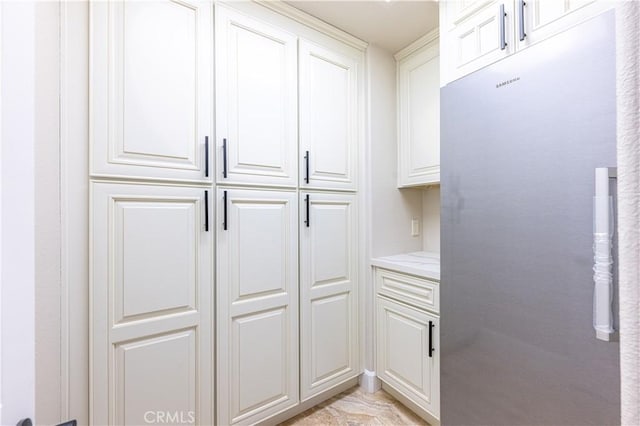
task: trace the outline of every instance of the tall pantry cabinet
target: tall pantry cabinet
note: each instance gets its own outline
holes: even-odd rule
[[[359,79],[362,72],[362,52],[315,32],[258,5],[245,5],[241,9],[217,3],[215,39],[216,64],[217,246],[217,387],[219,424],[256,423],[295,406],[359,375],[358,294],[357,188],[360,93]]]
[[[363,265],[358,233],[363,109],[364,44],[282,3],[165,0],[148,2],[112,1],[91,3],[90,43],[91,253],[90,420],[92,424],[144,424],[148,411],[168,413],[194,424],[253,424],[297,410],[304,402],[327,396],[360,375],[359,271]]]
[[[213,139],[213,78],[212,5],[205,1],[188,0],[177,2],[92,2],[90,13],[90,268],[90,424],[143,425],[151,412],[176,413],[199,424],[214,423],[214,361],[213,271],[212,179],[208,141]]]

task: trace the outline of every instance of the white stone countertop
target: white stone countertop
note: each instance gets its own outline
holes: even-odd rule
[[[371,261],[372,266],[380,267],[398,272],[414,275],[428,279],[440,281],[440,254],[433,252],[414,252],[412,253],[400,254],[396,255],[374,258]]]

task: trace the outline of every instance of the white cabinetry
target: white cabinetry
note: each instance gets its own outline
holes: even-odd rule
[[[355,190],[357,177],[359,120],[358,119],[358,59],[362,54],[354,49],[350,49],[340,43],[334,43],[328,48],[301,39],[299,48],[300,96],[300,187]]]
[[[301,398],[305,400],[359,374],[358,363],[359,356],[358,345],[358,244],[356,194],[346,194],[301,192],[300,197],[300,299],[301,322],[300,327],[301,349]]]
[[[417,408],[418,413],[433,423],[439,422],[440,410],[439,299],[438,282],[377,267],[375,271],[376,291],[377,331],[376,354],[376,371],[384,386],[408,401],[409,405]]]
[[[91,102],[90,106],[91,126],[91,173],[95,176],[122,176],[178,180],[209,180],[213,173],[207,174],[206,141],[213,138],[212,123],[212,14],[210,2],[188,0],[154,2],[124,1],[91,2],[91,57],[90,70]]]
[[[297,196],[295,191],[281,191],[230,189],[219,189],[217,203],[217,314],[218,334],[217,339],[218,417],[217,424],[253,424],[298,403],[298,217]]]
[[[207,1],[184,0],[147,2],[129,1],[91,2],[90,7],[90,103],[89,107],[90,185],[90,295],[89,378],[90,424],[136,425],[170,415],[174,422],[208,425],[214,422],[214,402],[213,233],[210,218],[213,195],[211,184],[213,173],[208,143],[213,143],[212,115],[213,97],[213,24],[212,2]]]
[[[460,77],[503,58],[515,51],[513,19],[513,0],[504,2],[494,2],[461,22],[447,35],[442,34],[443,40],[447,42],[447,46],[443,48],[443,58],[449,61],[449,71],[454,79]]]
[[[360,372],[358,274],[361,263],[358,235],[357,185],[363,122],[364,43],[283,3],[242,2],[230,3],[192,0],[110,1],[91,3],[91,106],[91,299],[91,424],[145,424],[150,411],[174,423],[217,424],[254,424],[285,417],[299,407],[301,399],[318,401],[355,383]],[[303,224],[298,202],[309,196],[309,220]]]
[[[427,35],[396,54],[398,82],[398,187],[404,187],[440,183],[440,141],[439,74],[440,73],[438,35],[437,31]]]
[[[293,33],[219,5],[216,8],[216,93],[217,181],[222,184],[234,183],[258,185],[297,186],[297,85],[297,37]]]
[[[359,371],[358,276],[358,255],[356,189],[359,156],[358,145],[361,117],[362,51],[309,30],[261,5],[246,3],[234,5],[216,4],[216,63],[217,251],[217,424],[256,424],[297,406],[300,402],[329,391],[357,377]],[[323,189],[325,192],[300,192],[304,189]]]
[[[535,0],[529,1],[515,0],[516,8],[516,24],[517,28],[516,37],[519,48],[523,48],[554,35],[583,21],[594,16],[603,11],[612,7],[612,2],[605,0],[571,0],[567,1],[547,0]],[[522,17],[522,27],[520,23],[520,17]]]
[[[192,423],[204,425],[213,423],[213,387],[212,248],[213,242],[212,233],[206,230],[208,208],[204,188],[102,183],[91,184],[92,211],[91,220],[91,298],[92,323],[91,328],[91,425],[113,424],[124,425],[146,424],[145,413],[158,411],[177,414]]]
[[[441,86],[499,60],[529,46],[574,26],[608,9],[615,7],[615,2],[604,0],[477,0],[473,1],[440,1],[441,43],[442,60],[441,69]]]
[[[435,417],[439,418],[439,343],[439,317],[425,311],[414,309],[407,305],[390,300],[383,297],[377,297],[378,338],[377,371],[381,380],[389,385]]]

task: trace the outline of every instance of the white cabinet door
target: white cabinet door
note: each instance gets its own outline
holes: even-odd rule
[[[398,113],[399,129],[398,152],[398,186],[402,187],[438,183],[440,179],[440,121],[439,48],[438,39],[398,62]]]
[[[356,189],[358,142],[358,60],[356,54],[350,55],[339,53],[338,49],[331,50],[301,39],[299,51],[300,93],[300,176],[299,181],[302,188]]]
[[[358,375],[358,306],[357,302],[358,272],[357,265],[358,253],[356,196],[352,194],[305,193],[300,194],[300,301],[301,321],[300,325],[301,353],[301,390],[302,400],[306,400],[317,394]]]
[[[441,34],[444,40],[442,55],[448,62],[447,72],[449,76],[446,81],[454,80],[501,59],[507,56],[515,51],[514,24],[514,5],[513,0],[509,0],[502,2],[492,3],[456,26],[449,34]],[[501,38],[501,31],[504,31],[504,38],[506,45],[502,47]],[[452,2],[445,2],[442,7],[451,7]],[[500,15],[501,7],[503,6],[505,15]]]
[[[516,38],[519,50],[550,37],[582,22],[606,10],[615,6],[614,2],[603,0],[567,0],[563,1],[553,0],[516,0],[516,23],[517,27]]]
[[[299,402],[298,325],[298,269],[297,192],[262,191],[218,188],[217,259],[218,349],[217,355],[218,377],[218,424],[254,424]]]
[[[91,379],[90,388],[91,424],[142,425],[171,417],[173,423],[212,424],[213,398],[212,233],[205,230],[206,219],[205,194],[201,188],[129,184],[92,183],[91,188],[92,203],[91,222]]]
[[[495,3],[496,0],[458,0],[454,1],[447,1],[445,5],[440,8],[445,9],[446,13],[442,17],[440,24],[442,31],[447,31],[459,24],[480,9],[491,3]]]
[[[422,310],[418,310],[405,305],[377,296],[377,369],[380,379],[406,396],[419,406],[427,411],[436,418],[439,418],[439,376],[440,372],[439,359],[439,318]]]
[[[216,9],[216,90],[217,178],[220,183],[243,183],[288,186],[297,186],[297,39],[295,35],[222,6],[218,5]]]
[[[212,169],[207,176],[206,140],[213,144],[212,121],[212,11],[210,2],[193,0],[173,1],[115,1],[91,2],[91,61],[90,66],[91,174],[96,175],[111,175],[178,180],[210,180],[213,175]]]

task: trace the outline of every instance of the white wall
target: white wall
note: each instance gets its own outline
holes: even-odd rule
[[[35,135],[35,195],[37,202],[35,213],[35,306],[35,342],[36,388],[35,392],[36,416],[40,424],[56,424],[66,419],[61,418],[60,350],[61,346],[60,319],[61,315],[60,302],[60,194],[59,165],[60,161],[59,124],[59,66],[60,2],[37,2],[35,9],[36,28],[35,41],[35,118],[36,122]]]
[[[396,65],[392,54],[375,45],[370,45],[367,50],[368,84],[369,109],[368,115],[370,146],[370,252],[372,257],[376,257],[420,250],[422,245],[421,237],[411,237],[411,218],[421,218],[421,191],[412,189],[399,191],[396,187],[397,177],[396,84]],[[365,288],[365,363],[364,368],[371,371],[375,370],[374,302],[375,292],[372,276],[370,273]]]
[[[35,2],[2,2],[1,94],[2,117],[0,178],[1,192],[1,291],[0,314],[1,334],[0,371],[1,404],[0,424],[16,424],[20,419],[35,416],[35,377],[34,294],[35,290],[34,261],[34,166],[35,86],[34,81],[35,59]]]
[[[432,186],[423,190],[422,197],[422,221],[423,251],[440,252],[440,186]]]
[[[411,236],[411,218],[420,218],[422,213],[421,191],[417,189],[397,190],[397,158],[396,93],[396,64],[392,54],[374,45],[368,47],[368,57],[370,93],[371,174],[372,230],[371,240],[372,248],[371,252],[374,257],[417,251],[422,248],[422,238]]]

